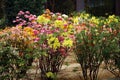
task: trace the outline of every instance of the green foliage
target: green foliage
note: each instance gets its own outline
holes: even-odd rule
[[[96,27],[94,27],[87,25],[88,29],[88,31],[82,30],[84,31],[82,31],[78,34],[76,36],[76,41],[77,39],[76,44],[75,52],[77,56],[77,60],[81,65],[81,66],[83,73],[84,79],[87,80],[90,78],[90,80],[96,80],[97,78],[97,76],[98,72],[97,72],[101,63],[103,60],[102,56],[102,52],[103,46],[102,48],[103,44],[102,46],[103,42],[102,39],[104,35],[105,34],[101,32],[97,32],[100,30]],[[86,75],[89,74],[89,77]]]
[[[26,37],[22,38],[23,36],[22,34],[18,36],[17,34],[17,37],[16,39],[15,36],[11,38],[9,37],[11,36],[15,34],[16,34],[16,33],[12,34],[14,33],[11,33],[12,31],[13,27],[12,28],[6,29],[0,31],[1,32],[0,39],[0,75],[1,73],[0,78],[2,80],[14,80],[14,79],[18,80],[25,77],[26,75],[27,70],[30,69],[31,66],[33,61],[34,56],[33,53],[35,53],[35,50],[32,43],[26,44],[26,42],[27,42],[30,40],[30,36],[29,35],[29,40]],[[18,31],[17,32],[18,35],[19,33],[19,31]],[[27,35],[27,33],[23,33],[26,35]],[[15,30],[14,28],[13,32]],[[6,32],[6,33],[4,32],[5,30]],[[21,31],[22,33],[24,32],[22,31]],[[17,27],[17,31],[18,29]],[[10,31],[11,31],[11,32],[8,32]],[[2,33],[3,32],[5,33]]]
[[[2,43],[0,43],[0,75],[1,73],[0,78],[2,80],[6,80],[11,79],[13,80],[14,78],[17,79],[17,80],[26,76],[26,72],[30,67],[33,60],[33,56],[30,55],[32,54],[26,54],[30,52],[28,51],[24,51],[24,56],[20,56],[19,53],[19,51],[8,44]]]
[[[55,78],[55,74],[51,72],[47,72],[46,75],[48,78],[53,78],[54,79]]]
[[[120,60],[120,34],[119,29],[120,31],[120,25],[119,27],[120,23],[120,22],[116,22],[113,20],[117,19],[120,20],[119,17],[113,16],[115,17],[112,17],[113,22],[112,20],[107,26],[108,27],[112,29],[112,32],[107,35],[106,34],[107,40],[104,41],[104,45],[105,47],[103,53],[104,61],[106,65],[105,68],[109,71],[116,77],[118,78],[119,77],[120,79],[120,62],[119,64]]]
[[[78,21],[76,17],[74,21],[78,23],[79,25],[75,26],[77,27],[82,31],[76,31],[75,37],[76,36],[75,52],[77,56],[77,60],[80,64],[83,72],[82,71],[85,80],[97,80],[97,76],[99,68],[99,65],[100,67],[102,61],[104,61],[106,65],[107,70],[108,70],[113,73],[116,77],[120,77],[119,72],[120,74],[120,63],[119,65],[120,59],[120,26],[120,19],[114,15],[110,16],[107,18],[97,18],[93,16],[90,17],[90,16],[87,17],[82,14],[78,17]],[[83,24],[85,25],[81,25],[81,24],[85,23]],[[80,26],[80,29],[79,27]]]
[[[5,17],[4,17],[0,19],[0,29],[5,28],[2,26],[5,26]]]

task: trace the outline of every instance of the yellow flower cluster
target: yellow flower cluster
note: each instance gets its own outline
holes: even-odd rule
[[[74,25],[78,25],[79,24],[79,20],[78,19],[79,17],[74,17],[73,19]]]
[[[84,13],[80,13],[79,15],[73,17],[73,19],[74,25],[78,25],[83,22],[87,20],[89,20],[90,16],[89,14],[82,12]]]
[[[37,17],[37,22],[41,24],[48,24],[50,21],[51,20],[47,18],[43,15],[41,15]]]
[[[116,17],[115,15],[110,15],[107,20],[106,20],[109,25],[112,21],[113,22],[117,23],[119,21]]]
[[[93,16],[90,20],[91,23],[98,25],[99,23],[99,19]]]
[[[90,15],[88,13],[84,13],[84,12],[80,14],[80,18],[87,19],[89,19]]]
[[[73,41],[69,38],[68,38],[64,40],[62,44],[63,47],[72,47],[73,45]]]
[[[64,26],[65,22],[61,20],[55,20],[54,25],[56,26],[54,27],[58,27],[62,29],[64,28]]]
[[[48,43],[49,47],[55,49],[55,50],[60,47],[60,43],[58,39],[59,38],[57,38],[53,36],[52,36],[47,39],[48,41]]]
[[[65,36],[65,40],[64,38],[63,42],[60,42],[58,38],[53,35],[52,34],[48,35],[48,40],[47,38],[48,42],[49,47],[54,49],[55,50],[61,47],[61,46],[64,47],[69,47],[69,48],[73,46],[73,40],[69,38],[68,38],[66,33],[63,33],[62,35],[63,39]]]
[[[29,27],[26,27],[22,30],[25,31],[28,35],[32,36],[36,36],[34,34],[34,30],[33,29]]]

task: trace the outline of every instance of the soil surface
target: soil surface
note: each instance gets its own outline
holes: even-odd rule
[[[66,58],[62,67],[62,68],[58,74],[57,78],[59,79],[57,80],[83,80],[82,74],[80,66],[75,59],[75,54],[71,53],[70,53],[68,57]],[[101,65],[99,72],[98,79],[99,80],[116,80],[112,74],[106,70],[104,69],[104,65]],[[29,70],[28,73],[28,74],[31,79],[32,80],[40,80],[40,73],[38,69],[37,70],[36,66],[37,68],[36,63],[33,63],[33,66],[35,66],[34,69]],[[119,80],[120,80],[120,79],[116,79]]]

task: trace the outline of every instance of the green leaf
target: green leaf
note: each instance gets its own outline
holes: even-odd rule
[[[51,72],[47,72],[46,75],[48,78],[55,78],[55,75]]]

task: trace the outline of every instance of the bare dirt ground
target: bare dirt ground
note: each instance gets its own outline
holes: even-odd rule
[[[66,58],[64,63],[60,72],[59,71],[57,78],[58,76],[58,80],[83,80],[82,74],[80,66],[76,61],[75,58],[75,54],[71,53],[70,54],[67,58]],[[99,72],[98,79],[101,80],[116,80],[114,79],[110,79],[114,77],[112,74],[103,68],[105,66],[101,65]],[[39,70],[37,70],[38,71],[36,74],[36,70],[37,69],[32,69],[29,71],[28,72],[30,78],[31,76],[32,80],[40,80],[40,77]]]
[[[63,69],[60,71],[59,76],[60,80],[83,80],[82,73],[81,69],[79,64],[77,63],[75,54],[74,53],[70,53],[70,55],[66,58],[65,63],[68,63],[68,66],[65,67],[65,65],[63,65]],[[98,78],[100,80],[108,80],[108,78],[113,78],[114,77],[111,73],[106,70],[105,70],[103,65],[102,64],[99,71]]]

